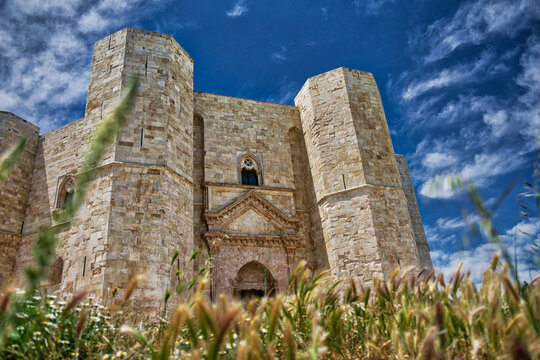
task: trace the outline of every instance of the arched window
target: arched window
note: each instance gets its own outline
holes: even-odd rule
[[[55,263],[51,266],[50,271],[50,285],[56,285],[61,283],[64,263],[62,258],[60,257],[56,259]]]
[[[73,201],[75,186],[74,180],[72,176],[66,176],[59,186],[56,207],[58,209],[64,209]]]
[[[258,160],[253,156],[245,156],[241,158],[240,165],[240,176],[241,184],[246,185],[252,185],[256,186],[261,184],[261,171]]]

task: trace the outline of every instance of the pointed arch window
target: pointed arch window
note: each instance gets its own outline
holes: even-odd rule
[[[75,186],[74,178],[71,176],[66,176],[61,183],[58,189],[57,196],[56,209],[61,210],[65,209],[73,201]]]
[[[261,185],[261,169],[258,160],[251,155],[241,157],[240,166],[240,178],[241,184],[245,185],[249,185],[256,186]]]

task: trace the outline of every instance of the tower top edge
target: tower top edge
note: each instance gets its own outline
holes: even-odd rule
[[[37,132],[39,133],[40,132],[40,128],[36,125],[12,112],[3,110],[0,110],[0,114],[6,115],[14,117],[18,120],[23,122],[28,125],[32,128]]]
[[[163,33],[147,30],[131,27],[125,27],[115,32],[110,34],[103,38],[104,39],[112,35],[123,32],[134,34],[138,34],[147,35],[152,37],[169,39],[189,58],[191,62],[193,62],[193,58],[178,42],[171,34]]]
[[[334,69],[333,69],[307,78],[301,89],[295,98],[295,103],[299,93],[307,86],[309,86],[310,81],[319,78],[330,75],[330,74],[335,73],[341,72],[343,73],[348,72],[352,72],[359,73],[365,76],[368,76],[374,79],[374,77],[373,73],[365,71],[350,68],[346,67],[339,67]]]

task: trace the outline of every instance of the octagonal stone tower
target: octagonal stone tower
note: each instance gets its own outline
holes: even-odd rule
[[[130,277],[136,274],[145,274],[146,280],[135,295],[134,304],[138,308],[159,306],[156,300],[161,299],[167,288],[176,288],[175,277],[170,275],[180,268],[189,276],[188,261],[193,249],[193,67],[193,60],[170,35],[127,28],[96,43],[92,68],[86,114],[87,119],[109,112],[107,99],[122,89],[130,75],[137,74],[139,78],[139,89],[135,107],[126,126],[117,138],[111,161],[112,188],[103,281],[105,289],[124,288]],[[173,266],[168,266],[175,251],[179,251],[180,256]]]
[[[315,192],[331,272],[335,277],[344,278],[349,277],[362,282],[368,282],[377,274],[388,276],[397,266],[420,265],[407,206],[407,200],[402,189],[390,136],[377,86],[372,74],[345,68],[340,68],[308,79],[296,98],[295,103],[299,110]]]

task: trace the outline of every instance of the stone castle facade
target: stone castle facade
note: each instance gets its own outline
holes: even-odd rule
[[[188,279],[211,257],[211,296],[219,293],[242,296],[285,290],[290,269],[303,259],[313,271],[329,269],[333,276],[367,282],[377,275],[388,276],[397,266],[433,267],[405,157],[394,153],[377,85],[372,74],[342,67],[308,79],[295,99],[295,107],[193,91],[193,60],[170,35],[126,28],[95,43],[85,117],[41,136],[37,127],[13,114],[0,111],[0,151],[6,150],[20,134],[27,137],[26,151],[7,180],[0,184],[0,283],[20,275],[31,260],[31,247],[41,226],[51,225],[51,215],[70,201],[74,181],[96,124],[112,110],[130,74],[139,74],[140,85],[136,103],[127,123],[98,169],[85,204],[70,227],[62,231],[57,261],[51,270],[50,287],[66,294],[87,290],[103,302],[110,302],[115,288],[119,298],[132,275],[144,273],[146,277],[132,297],[134,307],[157,309],[167,288],[174,289],[180,281],[174,273],[180,268]],[[180,255],[173,264],[169,261],[176,250]],[[191,262],[190,255],[198,249],[201,253]]]

